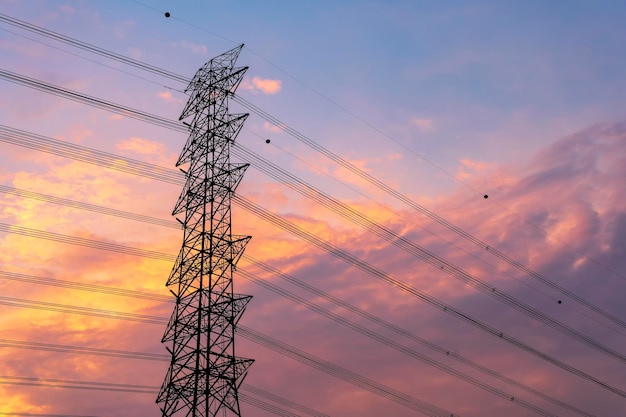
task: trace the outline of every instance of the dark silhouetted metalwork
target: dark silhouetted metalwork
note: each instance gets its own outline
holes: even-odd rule
[[[157,398],[163,416],[213,417],[219,415],[240,415],[238,390],[253,360],[235,356],[234,334],[236,325],[251,297],[233,293],[233,271],[251,237],[233,235],[231,229],[231,198],[248,165],[230,163],[230,148],[249,114],[228,114],[228,99],[236,90],[248,67],[234,67],[242,45],[213,59],[200,68],[186,90],[190,97],[179,119],[191,118],[190,135],[176,165],[185,167],[186,183],[173,211],[174,216],[184,215],[184,220],[179,219],[184,229],[183,244],[167,283],[176,298],[176,305],[162,339],[171,355],[171,363]]]

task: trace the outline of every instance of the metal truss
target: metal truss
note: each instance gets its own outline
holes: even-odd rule
[[[249,164],[230,163],[230,148],[249,114],[228,114],[228,99],[240,84],[247,67],[234,67],[243,44],[211,60],[199,69],[185,91],[190,96],[179,120],[191,118],[191,123],[184,122],[190,129],[190,135],[176,164],[186,174],[186,183],[173,211],[184,230],[182,247],[167,282],[176,299],[176,305],[162,339],[171,355],[171,363],[157,398],[163,417],[178,416],[213,417],[219,414],[240,416],[238,390],[253,360],[235,356],[234,334],[236,325],[252,296],[233,293],[233,272],[251,236],[232,235],[231,224],[231,198]]]

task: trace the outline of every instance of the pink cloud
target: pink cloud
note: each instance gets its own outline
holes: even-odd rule
[[[270,122],[264,122],[263,124],[263,128],[268,131],[275,133],[277,133],[282,132],[282,128],[279,126],[274,125],[269,123]]]
[[[165,101],[172,101],[173,97],[170,91],[162,91],[164,92],[159,92],[158,95],[159,98]]]
[[[467,179],[482,173],[491,167],[489,165],[487,162],[475,161],[468,159],[461,159],[459,167],[457,168],[457,172],[456,177],[462,180],[467,180]]]
[[[192,53],[202,55],[206,55],[207,53],[207,48],[205,45],[195,44],[195,43],[183,40],[179,44],[182,48],[190,50]]]
[[[145,154],[156,154],[163,153],[166,147],[161,143],[142,138],[136,137],[132,137],[116,144],[116,148],[123,151],[126,150],[138,153]]]
[[[435,126],[433,119],[421,117],[415,117],[411,119],[411,123],[415,126],[421,131],[429,131],[434,130]]]
[[[249,80],[244,80],[239,88],[254,92],[260,92],[264,94],[271,95],[278,93],[282,88],[282,81],[275,79],[264,79],[256,76]]]

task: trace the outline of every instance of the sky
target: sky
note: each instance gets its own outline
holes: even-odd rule
[[[236,142],[363,216],[388,238],[384,239],[307,198],[263,172],[254,162],[233,156],[233,162],[251,162],[237,194],[344,252],[352,264],[234,204],[232,223],[234,233],[253,236],[235,274],[235,292],[254,296],[240,322],[243,329],[258,332],[414,399],[402,404],[303,364],[238,334],[237,355],[256,359],[244,383],[331,416],[355,417],[428,415],[406,406],[421,400],[455,416],[618,415],[626,408],[626,307],[623,302],[626,285],[626,54],[626,7],[621,1],[318,1],[314,2],[68,1],[0,0],[0,297],[0,415],[34,414],[107,417],[160,415],[153,388],[128,393],[128,385],[160,387],[168,367],[165,361],[68,352],[68,347],[166,354],[161,338],[166,324],[76,314],[76,307],[167,318],[172,310],[166,283],[173,261],[125,254],[24,235],[25,228],[176,256],[183,231],[16,195],[17,189],[171,221],[180,186],[10,143],[6,128],[17,129],[58,141],[116,155],[119,168],[140,160],[172,171],[187,135],[6,81],[10,72],[177,121],[187,99],[183,84],[6,24],[2,17],[17,19],[190,78],[207,60],[244,43],[237,65],[250,67],[236,94],[272,116],[273,123],[231,99],[231,113],[251,112]],[[123,385],[127,390],[113,391],[59,387],[60,380]],[[306,144],[326,150],[385,186],[389,193]],[[108,287],[160,295],[155,300],[101,292]],[[274,414],[242,401],[242,416],[266,417]],[[298,303],[267,288],[300,296]],[[280,272],[265,271],[252,260],[259,260]],[[245,389],[247,395],[272,402]]]

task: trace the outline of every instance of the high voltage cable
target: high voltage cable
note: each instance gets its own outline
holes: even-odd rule
[[[0,69],[0,78],[4,79],[11,82],[35,89],[60,97],[81,103],[89,101],[91,106],[125,116],[138,120],[145,121],[158,126],[181,132],[188,132],[187,128],[182,124],[159,117],[152,114],[120,105],[114,104],[101,99],[73,91],[57,86],[17,74],[6,70]]]
[[[314,417],[331,417],[303,405],[284,398],[278,396],[262,389],[248,384],[244,383],[240,386],[244,390],[271,400],[280,404],[288,407],[305,413],[310,415]]]
[[[569,298],[599,314],[623,327],[626,327],[626,322],[614,316],[592,303],[546,278],[510,257],[440,217],[358,168],[275,118],[241,97],[235,95],[234,99],[244,106],[282,129],[291,135],[377,187],[391,195],[447,228],[522,271]],[[19,20],[0,14],[0,20],[24,29],[105,57],[181,82],[188,83],[188,78],[174,73],[95,46]],[[476,283],[480,288],[474,287],[484,292],[488,292],[490,286],[485,286]],[[144,117],[156,117],[145,113],[134,118],[150,121]],[[74,100],[78,99],[73,93],[67,97]],[[53,89],[55,94],[62,94],[57,89]],[[111,110],[121,114],[118,109]],[[27,82],[26,85],[37,88]],[[127,107],[124,111],[131,110]],[[502,293],[497,294],[501,297]]]
[[[176,185],[184,185],[184,176],[182,172],[152,164],[141,162],[136,165],[135,160],[54,139],[13,128],[0,124],[0,141],[64,157],[126,173],[149,178]]]
[[[529,316],[543,315],[546,322],[551,322],[550,326],[565,334],[578,334],[582,339],[586,338],[586,344],[593,345],[594,341],[576,330],[569,328],[555,320],[551,319],[524,303],[486,283],[481,281],[443,259],[403,238],[397,239],[395,233],[390,234],[379,225],[375,225],[370,221],[365,221],[352,217],[350,221],[358,221],[362,227],[372,227],[371,231],[406,250],[430,264],[443,270],[443,265],[447,266],[445,272],[484,293],[490,295]],[[25,85],[47,92],[52,91],[56,94],[103,109],[109,109],[113,112],[129,115],[134,118],[164,127],[174,126],[178,131],[187,129],[179,123],[148,113],[111,103],[43,82],[0,70],[0,77],[11,81],[16,80]],[[616,317],[590,302],[561,287],[531,270],[520,263],[512,263],[510,257],[508,262],[512,265],[532,272],[542,278],[537,278],[551,283],[551,288],[558,290],[568,297],[621,326],[626,328],[626,322]],[[461,229],[444,220],[440,219],[446,223],[441,223],[457,233],[464,233],[466,238],[483,245],[485,250],[492,252],[501,259],[505,260],[496,249],[491,248]],[[376,185],[401,196],[407,201],[412,201],[362,170],[362,177]],[[352,166],[352,170],[360,170],[359,168],[333,154],[338,163],[345,167]],[[16,141],[11,135],[28,133],[14,130],[5,141]],[[313,148],[322,147],[311,140],[301,135]],[[626,357],[620,354],[615,355],[616,351],[612,351],[609,355],[619,357],[621,361],[626,362]],[[308,196],[323,196],[319,190],[315,190],[316,192]],[[434,220],[436,214],[428,212]],[[332,204],[333,210],[336,210],[337,204]],[[601,345],[595,347],[605,351]],[[332,153],[326,149],[325,153]],[[292,135],[299,134],[294,131]],[[354,212],[349,214],[354,217]],[[109,165],[115,165],[112,161]],[[287,125],[286,129],[291,129]],[[420,206],[422,210],[427,210]],[[124,111],[120,112],[121,107]]]
[[[495,288],[490,284],[475,277],[441,257],[377,222],[359,211],[293,175],[242,146],[235,145],[232,149],[232,153],[286,186],[367,230],[395,246],[435,267],[439,268],[448,274],[482,292],[493,297],[506,304],[512,306],[527,315],[533,308],[526,304],[519,301],[512,296]],[[600,314],[626,329],[626,322],[582,299],[584,305],[589,304],[594,311]]]
[[[626,399],[626,392],[614,387],[559,360],[541,352],[518,340],[502,332],[497,329],[470,317],[458,310],[416,289],[373,267],[365,262],[352,257],[339,249],[318,239],[311,242],[318,243],[320,247],[358,267],[364,271],[397,287],[441,310],[507,342],[512,344],[573,374],[590,381]],[[72,312],[67,310],[68,306],[53,303],[37,302],[8,297],[0,297],[0,304],[18,307],[24,307],[62,312]],[[127,313],[122,317],[115,317],[107,315],[107,310],[100,310],[96,313],[101,317],[144,322],[144,318],[138,317],[131,313]],[[76,314],[89,315],[90,308],[80,308]],[[72,243],[72,236],[64,236],[63,243]],[[98,245],[99,241],[91,241],[90,247],[101,249]],[[169,257],[171,261],[175,260],[175,255],[161,254],[163,258]],[[263,211],[250,202],[250,207]],[[120,252],[127,253],[134,252],[130,250]],[[116,245],[126,249],[135,249],[122,246]],[[307,233],[303,229],[299,230],[303,233]],[[270,216],[270,223],[274,219]],[[288,224],[285,220],[281,222]]]
[[[32,413],[16,412],[18,411],[12,412],[8,412],[0,411],[0,415],[3,416],[26,417],[98,417],[96,416],[73,415],[71,414],[54,414],[36,413]]]
[[[457,417],[459,416],[405,394],[391,388],[334,364],[323,360],[315,356],[246,327],[240,325],[237,329],[238,333],[250,340],[258,343],[272,350],[315,368],[323,372],[328,373],[362,388],[366,389],[370,391],[404,406],[434,417],[435,416]]]
[[[0,339],[0,347],[24,349],[31,349],[59,353],[65,353],[91,355],[107,357],[114,357],[128,359],[134,359],[154,361],[167,362],[172,358],[168,355],[145,352],[141,352],[96,348],[92,348],[76,346],[34,342],[19,341],[4,339]],[[249,384],[244,383],[241,387],[243,390],[271,400],[285,406],[298,410],[314,417],[329,417],[329,416],[298,403],[276,395]]]
[[[474,385],[501,398],[508,400],[513,396],[492,386],[437,362],[381,335],[365,328],[342,317],[261,279],[250,273],[240,268],[239,272],[245,278],[274,292],[279,295],[308,308],[334,321],[360,333],[373,340],[384,344],[407,355],[433,366],[440,370]],[[164,361],[170,360],[169,356],[150,353],[88,348],[73,346],[31,342],[24,342],[4,339],[0,339],[0,347],[5,347],[25,349],[33,349],[56,352],[66,352],[104,356],[118,356],[124,358]],[[593,417],[592,414],[543,393],[497,373],[449,351],[444,351],[447,356],[506,382],[557,405],[583,416]],[[554,415],[526,401],[516,398],[516,404],[545,416]],[[410,338],[425,344],[423,340],[414,336]],[[386,323],[379,319],[375,322]],[[410,333],[403,331],[404,336]],[[427,341],[427,345],[435,345]],[[359,310],[353,306],[352,310]]]
[[[0,21],[43,36],[56,40],[104,57],[114,59],[118,61],[155,74],[172,79],[176,79],[181,82],[188,83],[189,79],[186,78],[167,70],[158,68],[124,56],[110,52],[90,44],[58,33],[44,28],[12,17],[0,12]]]
[[[241,104],[246,108],[258,115],[308,146],[364,180],[439,224],[500,259],[553,289],[597,312],[603,316],[606,312],[572,292],[552,281],[478,238],[433,212],[427,209],[405,195],[397,191],[360,168],[329,150],[253,104],[237,94],[232,99]],[[613,269],[602,264],[598,261],[576,251],[576,253],[592,260],[598,264],[603,266],[617,276],[626,280],[626,278]]]
[[[295,130],[286,124],[239,96],[232,96],[244,106],[291,135],[367,181],[435,221],[506,262],[538,280],[546,285],[583,304],[588,302],[570,291],[562,287],[498,250],[459,228],[373,177]],[[0,21],[4,22],[40,35],[114,60],[185,84],[189,83],[189,78],[181,75],[105,49],[46,29],[30,23],[22,21],[0,13]],[[384,136],[398,143],[395,139],[386,134],[360,117],[309,87],[313,91],[367,125]],[[590,256],[581,253],[566,243],[560,242],[579,255],[592,260],[622,279],[626,279],[621,274]],[[399,144],[413,153],[458,181],[473,189],[465,183],[405,145]],[[526,219],[517,215],[525,221],[548,235],[547,231]],[[138,1],[133,0],[149,8],[157,10]],[[287,72],[270,63],[285,73],[289,75]],[[188,22],[184,22],[189,25],[200,28]],[[300,83],[306,85],[301,81],[290,75]],[[255,54],[269,63],[266,59],[255,53]],[[603,314],[601,310],[596,313]]]
[[[303,183],[302,187],[294,189],[302,189],[304,195],[340,214],[382,238],[467,284],[536,320],[594,349],[626,364],[626,357],[617,351],[550,317],[545,314],[467,273],[444,259],[418,246],[335,199],[330,198],[320,191]],[[68,150],[64,149],[63,142],[46,140],[47,138],[35,135],[38,144],[51,143],[55,146],[43,147],[44,151],[55,153],[58,148],[63,156],[72,157],[76,148],[79,161],[83,160],[121,171],[126,171],[126,164],[119,164],[124,158],[99,151],[96,155],[91,155],[88,148],[74,145]],[[247,207],[241,197],[235,196],[234,201],[256,215],[261,216],[275,225],[291,232],[320,247],[314,236],[304,230],[297,231],[297,226],[288,224],[266,210],[251,206],[249,200]],[[165,178],[168,182],[181,184],[183,180],[181,173],[143,162],[142,170],[131,172],[156,179]],[[17,144],[25,137],[27,144],[31,144],[29,133],[0,125],[0,139]],[[255,158],[255,163],[262,168],[268,166],[262,159]],[[272,172],[276,175],[290,175],[277,167]],[[324,249],[337,256],[338,251],[322,244]],[[291,175],[286,182],[292,184],[299,180]],[[104,156],[104,164],[99,164],[99,155]],[[22,228],[21,234],[35,233]],[[0,230],[4,230],[8,225],[0,225]],[[345,255],[341,257],[345,260],[349,259]]]
[[[354,257],[342,258],[378,278],[385,280],[391,284],[406,291],[441,310],[465,321],[493,335],[501,338],[535,355],[550,361],[560,367],[579,376],[585,375],[584,378],[589,378],[600,385],[605,386],[606,384],[580,371],[553,358],[548,359],[548,356],[513,338],[484,323],[479,322],[472,318],[448,306],[436,299],[409,286],[381,271],[371,267]],[[254,214],[262,216],[270,222],[273,222],[279,217],[259,208]],[[303,229],[300,228],[300,233],[295,234],[303,238],[310,237],[309,242],[319,246],[320,240],[316,239]],[[322,248],[332,254],[341,258],[341,250],[333,249],[332,245],[328,246],[322,245]],[[282,222],[275,222],[277,226],[285,228],[289,223],[284,221]],[[292,225],[285,230],[292,232],[298,230],[298,226]]]
[[[396,342],[387,337],[366,328],[324,308],[275,285],[267,281],[263,280],[244,270],[238,272],[247,279],[250,280],[263,287],[334,321],[393,349],[451,375],[499,397],[508,400],[515,401],[515,403],[540,415],[547,416],[556,416],[545,410],[526,401],[522,400],[491,385],[481,381],[469,375],[445,365],[440,362]],[[565,405],[572,411],[584,416],[591,416],[583,410],[576,409],[568,404],[559,401],[559,405]],[[522,384],[516,383],[517,386],[527,390]],[[552,400],[544,394],[544,399]],[[533,390],[536,395],[539,391]],[[492,376],[497,373],[492,371]],[[507,378],[508,382],[514,381]],[[500,379],[505,379],[502,375]]]
[[[239,96],[235,96],[233,99],[258,114],[337,163],[347,169],[386,192],[390,194],[439,223],[515,267],[521,270],[569,298],[623,327],[626,327],[626,322],[609,313],[592,303],[553,282],[480,240],[436,215],[362,170],[313,141]],[[83,102],[107,110],[178,131],[188,131],[179,123],[165,119],[155,115],[112,103],[56,86],[6,71],[0,69],[0,78],[70,99],[76,101]],[[476,289],[497,298],[502,302],[517,301],[516,299],[501,291],[495,292],[493,286],[480,281],[431,253],[420,248],[416,245],[410,244],[413,250],[419,252],[414,254],[432,265],[441,267],[442,263],[449,265],[445,272],[472,286]],[[515,303],[515,308],[528,315],[528,306],[520,303]],[[386,236],[388,240],[396,245],[401,245],[401,241],[392,237]],[[134,61],[129,58],[118,56],[126,59],[121,62]],[[113,53],[107,53],[114,57],[119,57]],[[137,61],[142,66],[148,65]],[[382,232],[377,226],[376,231]]]
[[[459,318],[467,316],[459,311],[443,303],[437,299],[403,282],[342,249],[317,237],[301,227],[294,224],[250,201],[236,194],[232,200],[240,207],[278,227],[279,227],[325,251],[355,266],[373,276],[383,280],[402,290],[417,297],[430,304]],[[601,343],[541,313],[529,309],[519,311],[526,311],[529,316],[566,335],[622,363],[626,363],[626,357],[620,353]],[[492,329],[488,332],[502,338],[502,333],[497,332],[489,326]],[[493,288],[494,294],[497,289]]]
[[[509,295],[498,290],[494,287],[477,279],[439,256],[433,254],[360,213],[360,212],[308,184],[239,144],[231,150],[245,160],[253,162],[256,168],[305,196],[322,205],[413,255],[440,269],[446,265],[444,272],[509,305],[517,300]],[[178,185],[184,184],[183,174],[179,171],[140,161],[49,138],[6,126],[0,124],[0,141],[73,159],[136,175],[142,176]],[[603,311],[603,316],[624,327],[626,323],[595,306],[594,311]],[[12,193],[23,193],[25,197],[30,197],[25,193],[33,193],[24,190],[14,191],[5,186],[0,190]],[[516,303],[515,308],[529,315],[525,305]],[[51,197],[45,201],[61,203],[61,201]],[[171,226],[173,222],[169,223],[164,220],[149,221],[158,223],[162,221]],[[44,198],[34,193],[31,198],[40,199]],[[84,204],[75,202],[73,206]],[[114,215],[123,217],[120,212]]]
[[[239,325],[236,332],[243,337],[314,368],[407,407],[433,417],[459,417],[457,415],[384,385],[332,363],[323,360],[270,337],[243,326]],[[6,305],[17,307],[91,316],[152,324],[165,324],[170,320],[164,317],[122,312],[110,310],[82,307],[14,298],[6,302],[2,299],[10,297],[0,297],[0,305]]]
[[[451,178],[475,192],[479,194],[479,190],[469,184],[417,151],[403,143],[345,107],[304,82],[300,79],[247,46],[246,50],[275,68],[312,92],[346,113],[389,140],[390,140]],[[591,256],[581,252],[560,238],[552,236],[563,245],[576,254],[590,260],[604,268],[622,279],[626,279],[621,273]],[[239,44],[234,41],[200,26],[176,17],[172,15],[172,18],[194,28],[205,32],[234,44]],[[540,231],[547,236],[551,236],[549,232],[544,228],[501,204],[497,204],[525,222]],[[164,12],[137,0],[131,0],[136,3],[140,4],[147,8],[163,13]],[[503,253],[493,254],[499,257],[508,255]],[[541,278],[530,275],[541,281]],[[493,248],[491,249],[497,252],[497,249]],[[544,280],[546,278],[539,274]],[[284,124],[276,126],[286,126]],[[156,70],[160,67],[154,67]]]
[[[176,222],[129,212],[81,202],[20,189],[3,185],[0,184],[0,192],[17,196],[46,202],[73,208],[90,211],[126,219],[172,228],[181,229],[181,225]]]
[[[159,387],[155,386],[130,384],[106,383],[91,381],[81,381],[58,379],[30,377],[16,376],[0,376],[0,384],[10,385],[37,386],[68,389],[74,389],[96,391],[105,391],[150,394],[158,393]],[[282,417],[301,417],[298,415],[254,397],[241,393],[239,396],[241,400],[249,404],[273,413]],[[42,416],[48,416],[44,414],[0,413],[7,415]]]
[[[509,400],[512,395],[429,358],[380,334],[366,328],[302,298],[256,276],[240,268],[239,273],[245,278],[281,296],[306,307],[319,314],[394,349],[451,375],[466,381],[501,398]],[[592,414],[559,400],[518,382],[480,365],[470,360],[416,336],[387,322],[346,303],[342,302],[337,304],[364,317],[415,341],[435,351],[480,371],[542,398],[556,405],[583,416],[592,416]],[[23,342],[4,339],[0,339],[0,347],[6,347],[34,349],[58,352],[65,351],[80,354],[90,354],[104,356],[117,356],[125,358],[168,361],[169,357],[165,355],[104,349],[85,348],[72,346],[30,342]],[[526,401],[517,398],[517,404],[541,415],[553,415]],[[325,298],[333,301],[333,297],[317,289],[314,293],[319,294]],[[262,268],[280,273],[267,265],[259,263]],[[81,288],[75,288],[91,291],[107,287],[95,286],[95,289]],[[137,296],[130,292],[129,296],[140,298],[147,298],[142,294]],[[294,277],[280,276],[283,278],[298,282]],[[118,291],[117,295],[126,295]]]
[[[124,289],[93,284],[42,277],[5,271],[0,271],[0,278],[3,279],[22,282],[59,287],[64,288],[87,291],[113,295],[130,297],[165,302],[173,302],[170,296],[161,295],[147,292]]]
[[[129,247],[108,242],[94,240],[51,232],[14,225],[4,223],[0,223],[0,232],[5,232],[54,241],[98,249],[110,251],[129,255],[145,257],[162,261],[173,262],[177,258],[173,255],[165,254],[160,252],[136,248]]]
[[[415,341],[428,348],[471,367],[479,371],[508,383],[540,397],[554,404],[568,409],[573,412],[586,416],[590,414],[571,405],[549,396],[542,392],[529,387],[460,355],[419,337],[405,330],[318,289],[276,269],[248,255],[243,256],[254,265],[276,276],[360,316],[411,340]],[[168,302],[173,302],[170,297],[147,293],[91,284],[85,284],[47,278],[35,277],[29,275],[17,274],[0,271],[0,278],[22,281],[39,284],[59,286],[73,289],[146,299]],[[317,306],[313,309],[314,304],[307,301],[300,301],[300,297],[294,295],[266,281],[258,279],[252,274],[243,269],[239,268],[239,272],[244,277],[280,295],[310,308],[317,312]],[[20,342],[0,339],[0,346],[23,348],[36,348],[44,350],[50,349],[54,351],[62,348],[57,345],[41,344],[36,344],[29,342]],[[164,360],[170,360],[167,355],[155,355],[145,359]],[[121,352],[135,355],[142,355],[137,352]],[[98,354],[91,352],[87,348],[87,353]],[[71,347],[71,349],[83,349],[81,348]]]
[[[136,359],[154,361],[169,361],[171,357],[164,354],[158,354],[146,352],[139,352],[120,350],[96,348],[92,348],[76,346],[36,342],[9,340],[11,339],[0,339],[0,347],[22,349],[36,350],[60,353],[66,353],[79,354],[130,359]]]
[[[119,392],[151,393],[156,387],[136,384],[106,383],[101,382],[71,381],[59,379],[15,376],[0,376],[0,384],[20,385],[43,386],[89,390],[99,390]]]
[[[0,296],[0,305],[13,307],[26,308],[53,312],[66,313],[111,319],[117,319],[121,320],[152,324],[167,324],[167,318],[150,315],[122,312],[105,309],[101,309],[86,307],[72,306],[63,304],[40,301],[30,300],[12,297]]]

